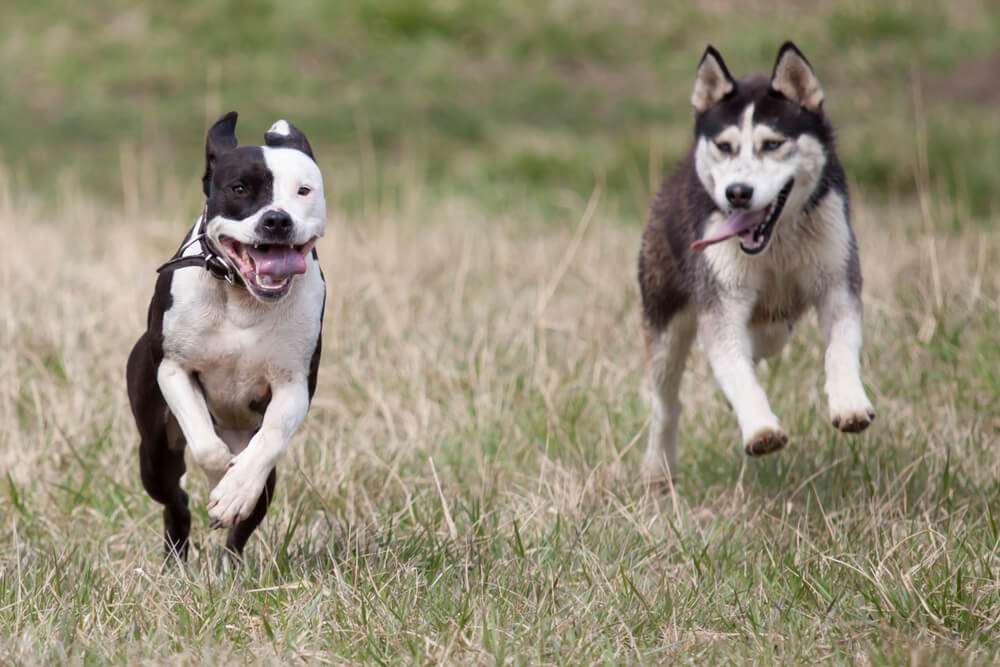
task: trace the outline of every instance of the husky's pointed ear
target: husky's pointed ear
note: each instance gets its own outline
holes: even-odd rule
[[[706,49],[697,69],[694,87],[691,98],[691,103],[697,112],[701,113],[713,106],[734,90],[736,85],[719,53],[713,46],[709,45]]]
[[[299,150],[315,160],[310,144],[303,133],[293,125],[285,120],[277,120],[268,130],[265,135],[265,141],[267,146],[276,147],[284,147],[293,148]]]
[[[235,129],[238,116],[237,111],[231,111],[220,118],[208,131],[206,141],[206,165],[204,174],[202,179],[205,195],[209,197],[211,180],[217,160],[223,154],[236,148],[238,144]]]
[[[811,66],[804,56],[794,44],[788,41],[779,49],[770,84],[771,88],[793,102],[811,111],[819,111],[824,98],[823,91]]]

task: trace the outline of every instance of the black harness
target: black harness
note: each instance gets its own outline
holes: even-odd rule
[[[183,243],[170,260],[158,267],[157,272],[161,273],[191,266],[199,266],[206,270],[215,278],[226,282],[232,285],[244,285],[241,275],[226,257],[213,249],[208,241],[206,233],[204,229],[206,220],[207,204],[195,231],[190,239]],[[196,243],[200,244],[201,253],[190,255],[184,255],[185,251]]]

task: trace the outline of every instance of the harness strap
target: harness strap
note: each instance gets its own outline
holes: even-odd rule
[[[206,234],[204,230],[207,212],[207,203],[199,221],[197,229],[191,239],[181,245],[172,258],[156,269],[158,273],[168,272],[187,267],[198,266],[208,271],[214,278],[225,281],[230,284],[243,285],[242,276],[221,256],[212,250],[206,241]],[[198,243],[201,249],[200,253],[192,255],[184,255],[185,251],[194,243]]]

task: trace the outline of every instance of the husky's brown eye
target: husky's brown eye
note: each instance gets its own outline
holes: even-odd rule
[[[733,149],[731,143],[727,142],[717,142],[716,145],[719,151],[725,154],[731,154]]]
[[[232,192],[238,196],[245,196],[248,192],[247,188],[243,184],[237,183],[231,187]]]
[[[305,196],[309,194],[312,190],[310,187],[306,186],[301,186],[298,190],[298,195],[301,196]]]
[[[785,140],[764,140],[761,147],[763,151],[772,151],[776,150],[782,146],[785,142]]]

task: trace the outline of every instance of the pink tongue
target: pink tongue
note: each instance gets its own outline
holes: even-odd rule
[[[254,260],[257,275],[266,275],[278,280],[297,274],[304,274],[306,270],[306,262],[305,253],[301,253],[291,247],[278,245],[272,245],[265,248],[249,248],[249,252]]]
[[[743,210],[732,213],[716,231],[712,236],[698,240],[691,244],[691,250],[702,251],[710,245],[724,240],[748,230],[762,223],[765,218],[766,210],[750,211]]]

